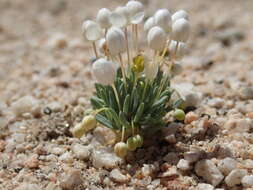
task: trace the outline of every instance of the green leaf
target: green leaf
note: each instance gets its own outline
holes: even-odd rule
[[[130,95],[128,94],[125,99],[123,107],[123,112],[126,114],[128,114],[129,109],[130,105]]]
[[[111,129],[115,129],[114,128],[112,124],[107,118],[100,114],[97,114],[96,116],[96,120],[103,125]]]
[[[134,123],[137,123],[140,119],[143,113],[144,109],[144,103],[141,103],[139,107],[138,108],[138,109],[134,118]]]
[[[91,101],[92,106],[96,109],[97,109],[101,108],[105,106],[104,101],[95,96],[93,96],[90,101]]]
[[[119,117],[121,122],[123,126],[127,127],[131,127],[130,123],[127,121],[125,116],[123,112],[121,111],[120,110]]]
[[[180,99],[179,99],[175,102],[173,103],[172,108],[174,109],[179,107],[184,101],[181,97]]]

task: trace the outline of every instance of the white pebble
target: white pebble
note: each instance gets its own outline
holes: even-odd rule
[[[74,160],[72,154],[69,152],[67,152],[65,153],[59,157],[59,161],[60,160],[66,163],[72,163]]]
[[[237,161],[232,158],[228,158],[230,157],[226,158],[222,160],[218,163],[218,167],[221,172],[225,175],[227,175],[234,169],[236,169],[237,165]]]
[[[72,148],[72,150],[76,157],[81,160],[85,160],[89,158],[90,154],[90,148],[88,146],[84,146],[80,144],[75,144]]]
[[[122,174],[122,173],[119,169],[115,168],[117,169],[113,169],[110,173],[110,178],[114,181],[120,183],[125,183],[129,181],[130,179],[130,177],[126,175]]]
[[[39,101],[32,96],[25,96],[12,103],[11,108],[15,115],[19,116],[25,113],[28,113],[35,114],[39,113],[40,109],[39,105]]]
[[[197,187],[196,186],[196,190],[214,190],[214,187],[212,185],[203,183],[199,183]]]
[[[248,188],[253,187],[253,175],[247,175],[243,177],[241,181],[242,185],[245,187],[250,187]]]
[[[190,170],[191,168],[189,161],[188,161],[184,159],[180,159],[177,165],[177,168],[184,171]]]
[[[234,170],[230,172],[230,173],[225,179],[225,183],[230,187],[232,187],[236,185],[241,184],[242,178],[247,175],[247,170],[243,169],[234,169]]]

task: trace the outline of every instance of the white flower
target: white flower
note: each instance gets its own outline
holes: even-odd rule
[[[187,44],[183,42],[178,42],[178,46],[176,51],[177,41],[172,40],[170,44],[169,45],[169,52],[173,55],[175,55],[176,52],[176,58],[180,59],[184,56],[187,51],[188,47],[187,49]]]
[[[155,78],[158,72],[158,68],[159,68],[157,63],[156,63],[149,61],[145,61],[144,64],[145,64],[144,73],[147,79],[151,80]]]
[[[110,16],[110,23],[113,25],[111,26],[120,27],[118,28],[123,27],[127,24],[127,19],[122,13],[115,11],[111,13]]]
[[[101,58],[99,59],[93,63],[92,68],[92,70],[93,74],[98,82],[104,85],[109,85],[113,84],[113,83],[115,79],[116,74],[117,66],[116,64],[103,58]]]
[[[125,20],[122,20],[122,21],[125,27],[125,25],[127,25],[131,24],[130,21],[130,14],[128,8],[125,6],[120,6],[116,8],[114,12],[118,13],[119,14],[123,17],[124,17]]]
[[[170,32],[171,30],[171,16],[170,12],[166,9],[160,9],[155,13],[154,17],[156,25],[157,25],[164,29],[165,32]]]
[[[129,1],[126,5],[127,8],[129,13],[130,18],[130,22],[133,24],[138,24],[143,21],[145,15],[144,12],[144,8],[142,4],[138,1],[130,0],[132,1]]]
[[[190,32],[190,25],[188,21],[186,19],[182,18],[177,20],[173,23],[172,28],[172,39],[176,41],[185,42],[188,40]]]
[[[109,28],[111,25],[109,18],[111,13],[109,9],[105,8],[101,8],[103,9],[100,9],[97,15],[97,21],[100,25],[102,28]]]
[[[148,33],[148,44],[151,49],[161,51],[164,49],[166,42],[166,34],[162,28],[157,26],[156,26],[152,28],[151,28]]]
[[[86,21],[84,21],[82,26],[82,30],[84,38],[90,41],[95,41],[102,37],[102,31],[100,27],[96,22],[89,20]]]
[[[176,12],[172,15],[172,21],[173,23],[177,20],[181,18],[183,18],[187,20],[189,20],[189,18],[188,13],[184,10],[180,10]]]
[[[154,17],[151,17],[145,22],[144,27],[144,31],[147,32],[153,27],[155,26],[155,22]]]
[[[126,42],[125,37],[123,31],[119,28],[115,27],[111,27],[108,31],[106,35],[106,39],[109,51],[112,56],[117,55],[126,51]]]
[[[99,52],[103,54],[105,54],[105,51],[107,47],[106,40],[107,39],[103,38],[99,40],[98,44]]]

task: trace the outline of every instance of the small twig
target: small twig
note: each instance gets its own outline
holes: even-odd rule
[[[98,54],[97,51],[95,41],[91,44],[93,45],[93,49],[95,54],[95,57],[98,58]]]
[[[124,81],[126,82],[126,78],[125,73],[124,66],[121,54],[119,54],[119,58],[121,67],[121,69]]]

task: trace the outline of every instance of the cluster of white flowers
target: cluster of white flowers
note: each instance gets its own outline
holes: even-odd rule
[[[117,67],[120,66],[122,71],[123,77],[125,77],[127,69],[135,64],[133,60],[137,56],[142,55],[144,66],[141,66],[142,70],[138,69],[136,70],[144,73],[149,80],[155,76],[159,66],[165,65],[169,65],[170,70],[172,71],[172,66],[177,64],[176,60],[181,59],[185,53],[187,49],[186,41],[188,40],[190,31],[190,26],[187,12],[183,10],[178,11],[172,14],[166,8],[157,10],[153,16],[147,19],[144,25],[143,30],[146,34],[149,48],[154,51],[154,57],[152,58],[146,56],[144,51],[139,48],[138,41],[140,25],[143,21],[145,16],[144,7],[139,1],[131,0],[125,6],[121,6],[112,11],[106,8],[103,8],[99,10],[95,21],[88,20],[83,22],[82,29],[83,35],[85,39],[92,42],[94,52],[96,57],[96,61],[93,65],[93,74],[99,83],[108,85],[113,83]],[[126,52],[127,56],[126,61],[122,55]],[[170,56],[169,59],[165,56],[168,51]]]

